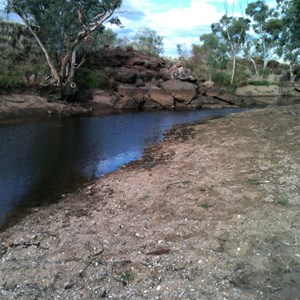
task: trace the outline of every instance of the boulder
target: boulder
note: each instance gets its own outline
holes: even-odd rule
[[[138,76],[145,82],[150,82],[154,80],[162,79],[165,80],[169,78],[165,77],[165,74],[158,71],[145,69],[140,71],[139,70]]]
[[[115,71],[115,79],[120,82],[125,83],[134,84],[137,78],[137,74],[136,70],[125,67],[120,67],[122,68],[117,68]]]
[[[98,89],[94,89],[96,90],[92,90],[91,93],[92,98],[95,103],[107,106],[114,106],[116,102],[116,98],[115,97],[111,97],[111,95],[105,91]]]
[[[126,96],[122,98],[116,103],[115,107],[119,109],[139,109],[141,107],[142,103],[142,101],[139,101],[127,96]]]
[[[178,62],[170,68],[169,72],[171,80],[172,79],[178,79],[182,81],[187,81],[195,83],[197,82],[197,80],[192,74],[190,69],[188,69],[183,61],[180,61]]]
[[[141,88],[135,86],[129,85],[119,85],[118,90],[118,94],[124,97],[128,97],[139,101],[142,100],[143,100],[145,94],[145,90]]]
[[[201,83],[200,87],[208,88],[212,88],[214,86],[214,82],[210,80],[206,81],[202,83]]]
[[[145,66],[145,65],[148,61],[146,59],[139,57],[135,57],[132,59],[131,60],[129,64],[133,66]]]
[[[281,94],[281,92],[279,86],[274,85],[266,86],[260,86],[248,85],[246,86],[237,88],[236,93],[237,96],[280,96]]]
[[[159,70],[161,66],[161,62],[159,60],[155,59],[154,58],[151,62],[150,60],[148,67],[152,70]]]
[[[176,79],[171,79],[161,84],[161,87],[171,95],[177,100],[179,101],[183,101],[187,104],[189,104],[197,95],[197,86],[191,83],[185,81],[181,81]]]
[[[131,49],[126,49],[118,47],[105,53],[105,59],[97,59],[97,55],[89,57],[91,65],[98,68],[107,70],[108,76],[113,83],[111,86],[114,90],[111,89],[110,93],[93,94],[96,102],[111,105],[117,108],[159,109],[171,109],[176,108],[180,109],[199,108],[204,106],[211,107],[215,106],[220,107],[243,105],[243,97],[238,101],[238,97],[224,92],[220,88],[214,87],[214,83],[210,81],[203,82],[199,87],[190,69],[188,69],[183,60],[181,60],[176,63],[169,62],[161,58],[144,54]],[[115,60],[119,61],[118,64],[111,63]]]
[[[141,78],[137,78],[136,82],[135,83],[136,88],[137,87],[142,86],[146,85],[145,84],[144,80]]]
[[[155,86],[149,87],[148,94],[151,100],[160,104],[162,107],[167,108],[173,108],[174,106],[174,100],[173,96],[171,96],[167,90],[162,89]]]
[[[147,110],[154,110],[152,109],[158,110],[162,110],[164,107],[159,103],[152,100],[151,99],[149,95],[147,94],[146,93],[144,100],[145,102],[143,104],[143,108]]]
[[[189,106],[191,107],[189,108],[202,108],[204,103],[204,99],[202,99],[207,97],[201,96],[200,96],[195,99],[193,99]]]
[[[172,78],[177,79],[179,79],[183,81],[195,82],[197,81],[193,75],[191,73],[190,69],[189,69],[185,67],[179,67],[176,72],[175,71],[172,75]]]

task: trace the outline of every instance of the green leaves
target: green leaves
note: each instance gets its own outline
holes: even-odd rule
[[[90,43],[91,39],[87,39],[91,34],[97,30],[101,33],[104,31],[104,22],[110,19],[117,8],[121,6],[122,1],[118,0],[21,0],[9,0],[7,3],[7,11],[17,13],[28,27],[40,46],[44,53],[52,74],[55,80],[55,84],[60,86],[64,84],[68,83],[74,86],[75,69],[82,64],[83,60],[79,63],[76,62],[76,49],[80,45],[82,50],[82,45]],[[120,26],[120,21],[116,18],[112,18],[111,22]]]
[[[213,33],[214,33],[221,36],[226,42],[230,44],[231,48],[233,47],[237,48],[242,44],[245,42],[246,35],[248,30],[249,30],[249,26],[250,20],[242,17],[237,18],[224,15],[218,23],[213,23],[211,26]]]
[[[163,37],[158,35],[157,35],[156,31],[149,28],[143,28],[139,29],[134,38],[133,46],[138,50],[145,53],[153,55],[158,55],[162,53],[163,51]]]

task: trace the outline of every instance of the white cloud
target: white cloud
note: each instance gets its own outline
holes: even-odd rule
[[[147,16],[147,20],[152,26],[157,28],[161,32],[176,32],[176,30],[192,30],[199,27],[201,25],[205,26],[211,24],[213,20],[217,20],[222,16],[216,10],[215,6],[210,5],[202,1],[192,0],[189,7],[185,7],[181,9],[176,7],[173,8],[168,11],[155,13]]]
[[[148,0],[141,2],[137,0],[130,0],[120,9],[128,12],[120,14],[121,21],[127,30],[135,31],[141,27],[148,27],[155,30],[160,35],[164,37],[164,42],[166,53],[172,55],[176,54],[176,44],[185,44],[189,46],[193,43],[199,42],[199,37],[213,22],[217,22],[221,17],[222,13],[218,12],[216,6],[209,3],[209,1],[198,0],[184,1],[172,1],[172,5],[165,2],[157,5],[158,1]],[[131,15],[129,12],[132,10]]]
[[[227,9],[228,14],[233,14],[236,16],[242,16],[248,2],[252,2],[256,0],[176,0],[158,1],[160,0],[128,0],[123,2],[121,10],[124,12],[119,15],[122,23],[125,27],[124,33],[133,35],[140,27],[147,27],[155,30],[160,35],[164,37],[165,51],[167,55],[176,55],[176,44],[185,44],[189,47],[191,44],[199,42],[199,35],[210,32],[210,25],[215,22],[218,22]],[[277,1],[269,0],[268,3],[273,4]],[[117,31],[122,37],[122,29]]]

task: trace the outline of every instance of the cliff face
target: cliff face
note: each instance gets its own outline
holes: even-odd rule
[[[91,102],[100,107],[106,106],[122,109],[179,109],[202,108],[218,108],[234,106],[241,104],[237,98],[231,95],[221,95],[220,91],[214,90],[213,94],[209,95],[213,90],[213,84],[207,83],[200,83],[197,79],[187,67],[183,61],[178,61],[173,63],[160,57],[145,55],[130,48],[125,49],[118,47],[113,49],[107,49],[100,55],[97,53],[90,54],[87,58],[88,69],[92,69],[95,75],[100,70],[105,70],[105,81],[110,88],[103,87],[90,89],[90,94]]]

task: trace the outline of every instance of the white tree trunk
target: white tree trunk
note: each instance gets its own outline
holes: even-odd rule
[[[76,87],[75,80],[75,75],[77,67],[76,62],[76,50],[74,49],[72,53],[71,64],[70,68],[70,72],[68,76],[68,80],[67,80],[71,87],[75,88]]]
[[[259,74],[255,60],[251,57],[250,58],[251,63],[252,62],[255,72],[255,76],[259,76]]]
[[[51,59],[47,50],[41,41],[38,36],[35,32],[22,16],[20,16],[23,21],[28,28],[29,30],[36,40],[38,44],[42,50],[46,58],[48,64],[51,70],[52,75],[57,83],[60,83],[60,77],[56,69],[54,64]]]
[[[232,85],[234,81],[236,69],[236,55],[234,52],[233,57],[233,62],[232,71],[230,84]]]
[[[290,71],[290,83],[294,83],[295,81],[296,75],[294,73],[294,69],[295,65],[292,63],[291,62],[289,67]]]

